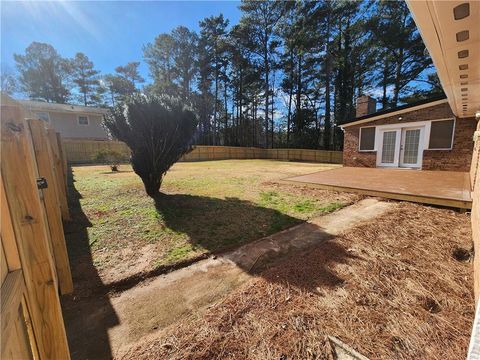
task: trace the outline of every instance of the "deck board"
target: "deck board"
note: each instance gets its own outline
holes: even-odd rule
[[[368,168],[343,167],[284,179],[288,183],[304,184],[331,190],[353,192],[362,194],[387,198],[467,209],[471,209],[471,199],[469,174],[465,172],[435,171],[400,169]]]

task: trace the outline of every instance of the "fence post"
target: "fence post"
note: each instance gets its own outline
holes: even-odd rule
[[[63,220],[69,221],[71,219],[68,206],[67,195],[67,191],[66,187],[65,180],[63,173],[62,161],[60,153],[59,146],[56,133],[53,129],[48,129],[47,134],[52,151],[54,161],[53,166],[59,185],[59,189],[60,207]]]
[[[58,179],[52,167],[53,161],[53,155],[49,145],[46,130],[41,120],[28,119],[27,122],[30,129],[30,134],[32,138],[39,175],[46,178],[48,187],[42,191],[44,195],[44,201],[54,256],[56,268],[58,276],[60,290],[62,294],[68,294],[73,292],[73,285],[70,267],[61,218],[58,193],[59,189]]]
[[[1,176],[10,213],[25,281],[28,306],[31,313],[31,319],[39,354],[41,359],[70,359],[70,357],[53,267],[52,258],[48,243],[48,235],[43,206],[41,202],[36,182],[36,174],[31,145],[28,140],[26,124],[19,109],[16,114],[2,107],[1,142],[2,159],[1,164]]]

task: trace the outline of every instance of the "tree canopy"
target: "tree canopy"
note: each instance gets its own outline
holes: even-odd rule
[[[29,97],[46,101],[79,103],[89,106],[116,106],[139,93],[178,98],[198,114],[198,135],[195,141],[200,144],[272,147],[292,147],[341,149],[343,141],[339,125],[355,117],[355,102],[360,94],[370,95],[377,99],[379,108],[389,108],[442,93],[432,63],[405,3],[385,0],[365,0],[357,1],[329,0],[299,2],[266,0],[261,1],[243,0],[239,6],[241,16],[238,24],[232,24],[221,14],[213,15],[199,21],[199,32],[181,25],[146,42],[143,48],[143,60],[148,66],[148,77],[141,73],[139,60],[115,67],[115,73],[100,74],[86,55],[79,53],[72,59],[62,58],[50,44],[32,43],[23,54],[15,54],[18,75],[17,79],[2,70],[2,87],[11,92],[19,89]]]
[[[129,98],[124,102],[112,108],[110,113],[105,120],[105,124],[115,138],[126,143],[131,151],[131,162],[133,170],[143,181],[147,194],[152,197],[156,197],[159,193],[163,177],[170,167],[179,160],[181,156],[191,150],[197,123],[196,117],[192,111],[185,107],[179,99],[166,96],[154,96],[136,95]]]

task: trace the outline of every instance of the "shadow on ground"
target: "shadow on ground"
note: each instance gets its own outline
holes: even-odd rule
[[[161,194],[155,201],[155,207],[169,229],[187,234],[193,247],[200,246],[206,249],[211,253],[215,253],[220,250],[225,251],[246,243],[245,239],[254,240],[282,230],[290,226],[302,222],[302,220],[286,215],[276,210],[259,206],[251,202],[232,197],[228,197],[224,199],[184,194]],[[200,227],[198,223],[209,225]]]
[[[271,282],[287,282],[291,285],[308,291],[315,291],[318,286],[334,287],[342,284],[343,280],[339,278],[329,269],[336,263],[344,263],[355,257],[342,246],[332,241],[335,237],[314,223],[306,223],[299,219],[284,214],[273,209],[260,207],[250,202],[234,198],[219,199],[181,194],[167,195],[163,194],[154,200],[156,207],[169,229],[188,234],[192,245],[205,247],[209,252],[234,263],[244,271],[250,274],[260,275]],[[291,256],[298,256],[298,266],[284,274],[271,276],[263,271],[274,263]],[[302,255],[306,248],[318,245],[325,249],[325,254],[315,263],[304,264]],[[249,233],[249,238],[259,240],[244,244],[235,235],[229,236],[228,228],[239,229]],[[210,221],[200,221],[211,225],[207,228],[199,228],[193,219],[199,219],[206,216]],[[224,244],[229,243],[229,251],[218,251],[218,238]],[[264,241],[266,234],[273,234],[267,237],[268,241]]]
[[[87,228],[92,225],[82,210],[80,203],[81,195],[75,188],[71,168],[69,168],[69,206],[72,220],[64,224],[65,237],[67,244],[75,292],[71,295],[62,297],[62,306],[69,344],[72,359],[108,359],[113,357],[108,336],[108,330],[119,324],[118,318],[111,304],[107,294],[97,293],[95,289],[103,288],[103,283],[94,264],[90,248]]]

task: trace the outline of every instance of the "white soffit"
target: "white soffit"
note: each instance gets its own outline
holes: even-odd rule
[[[480,1],[447,1],[407,0],[407,3],[424,42],[430,54],[453,112],[459,117],[473,117],[480,109]],[[458,14],[465,17],[455,20],[454,9],[457,8]]]

